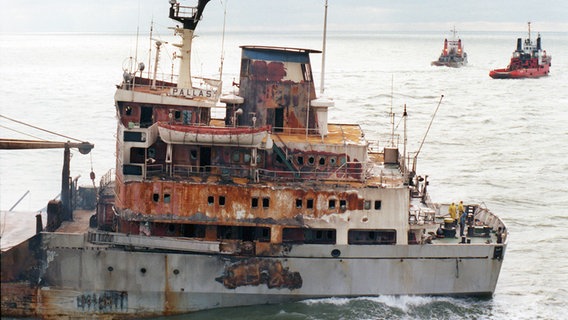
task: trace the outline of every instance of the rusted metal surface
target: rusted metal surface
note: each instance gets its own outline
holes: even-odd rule
[[[283,266],[282,262],[278,260],[268,259],[251,258],[246,260],[236,262],[225,267],[225,274],[215,279],[229,289],[234,289],[241,286],[256,286],[265,285],[271,289],[297,289],[302,287],[302,278],[299,272],[290,271],[288,268]]]

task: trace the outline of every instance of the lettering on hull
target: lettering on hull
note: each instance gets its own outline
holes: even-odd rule
[[[101,293],[85,293],[77,297],[77,308],[83,311],[88,312],[119,312],[121,311],[126,312],[128,309],[128,293],[125,291],[105,291]]]
[[[291,290],[301,288],[303,282],[299,272],[291,272],[287,267],[283,267],[282,262],[278,260],[259,259],[255,258],[245,260],[226,266],[224,273],[221,277],[215,279],[229,289],[234,289],[243,286],[259,286],[264,284],[271,289],[284,289],[286,288]]]

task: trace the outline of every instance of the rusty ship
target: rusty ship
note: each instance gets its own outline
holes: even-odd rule
[[[288,302],[314,298],[407,295],[491,296],[494,292],[506,250],[508,231],[503,220],[479,204],[464,204],[465,223],[458,228],[454,220],[445,218],[449,205],[433,203],[427,192],[427,176],[418,175],[409,158],[397,143],[367,140],[359,124],[328,123],[327,116],[334,101],[317,96],[309,57],[322,51],[298,48],[242,45],[240,76],[234,93],[221,94],[221,80],[191,77],[191,42],[208,0],[200,0],[192,6],[170,1],[169,17],[180,23],[173,31],[181,38],[179,75],[160,79],[141,64],[124,72],[123,81],[116,86],[115,101],[117,122],[116,167],[103,176],[96,188],[81,190],[64,173],[61,199],[48,203],[48,225],[38,227],[35,235],[1,252],[1,308],[3,316],[54,318],[138,318],[180,314],[212,308]],[[77,207],[77,199],[96,198],[94,209]],[[212,110],[222,102],[225,116],[215,117]],[[85,144],[64,144],[65,150]],[[456,236],[460,227],[464,236]],[[157,42],[156,56],[162,43]]]

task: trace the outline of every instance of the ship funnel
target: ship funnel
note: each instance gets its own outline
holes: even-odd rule
[[[522,40],[523,39],[519,38],[517,40],[517,51],[520,52],[522,51]]]

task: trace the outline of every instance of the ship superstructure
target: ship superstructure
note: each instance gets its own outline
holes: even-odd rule
[[[43,232],[2,255],[2,314],[89,317],[139,317],[177,314],[211,308],[285,302],[312,298],[393,295],[458,295],[487,296],[494,292],[506,248],[507,231],[503,222],[488,210],[476,204],[465,204],[465,236],[457,238],[455,221],[444,220],[448,206],[432,203],[427,192],[428,180],[407,167],[408,159],[400,150],[392,133],[375,142],[367,140],[359,124],[328,123],[327,115],[334,102],[317,98],[309,55],[320,53],[311,49],[243,45],[238,91],[221,96],[221,79],[198,79],[190,77],[191,38],[208,0],[202,0],[195,6],[185,6],[171,0],[170,17],[184,24],[174,30],[182,37],[180,74],[167,80],[157,79],[156,72],[144,78],[142,65],[127,71],[115,94],[117,122],[116,169],[103,177],[99,188],[96,215],[79,229],[71,222],[52,232]],[[36,252],[34,261],[18,264],[18,270],[7,272],[4,263],[29,250]],[[216,119],[211,111],[221,101],[225,106],[224,117]]]

